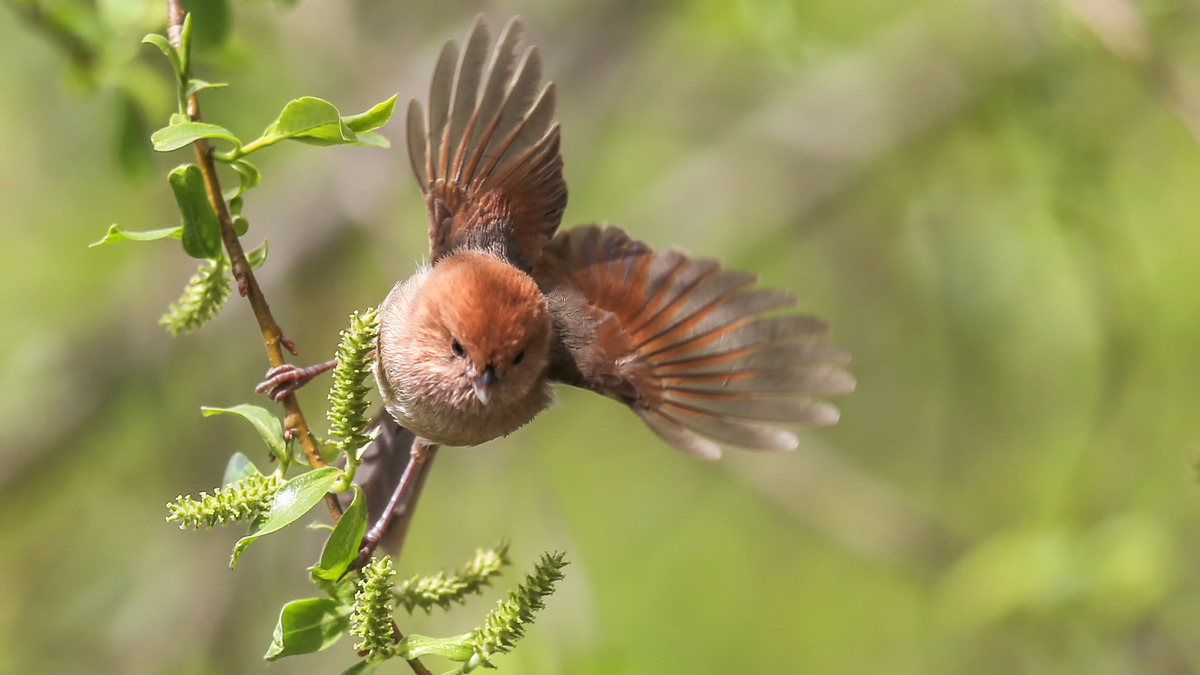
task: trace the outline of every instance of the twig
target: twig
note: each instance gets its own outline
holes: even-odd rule
[[[215,169],[212,146],[203,138],[194,143],[198,163],[204,178],[208,197],[218,217],[224,244],[231,261],[240,294],[248,300],[259,324],[271,367],[284,364],[284,348],[295,354],[295,347],[284,335],[274,318],[258,284],[234,229]],[[325,465],[319,454],[315,440],[300,409],[294,394],[288,394],[283,400],[285,408],[285,428],[298,434],[310,466],[315,469]],[[185,16],[180,0],[167,0],[168,38],[176,48],[180,49],[182,28]],[[326,493],[325,500],[335,523],[340,519],[342,509],[335,495]],[[202,121],[197,98],[194,93],[187,101],[187,114],[194,121]],[[433,675],[418,658],[406,660],[415,675]],[[396,633],[401,635],[397,626]]]
[[[209,200],[219,220],[223,242],[232,264],[232,269],[240,295],[247,298],[260,328],[271,367],[285,363],[283,349],[290,345],[275,319],[247,260],[244,250],[236,233],[224,198],[212,155],[214,147],[205,139],[199,139],[193,143],[198,164],[204,179]],[[289,394],[282,400],[285,410],[284,427],[298,436],[309,465],[314,469],[326,466],[320,456],[316,441],[305,419],[294,394]],[[181,35],[185,13],[179,0],[167,0],[168,38],[177,49],[181,49]],[[187,114],[193,121],[202,122],[197,96],[193,94],[187,101]],[[335,523],[341,517],[342,509],[334,494],[326,494],[325,500]],[[190,77],[190,73],[185,73],[184,78]]]

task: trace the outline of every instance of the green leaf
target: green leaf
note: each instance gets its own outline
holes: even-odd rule
[[[202,138],[217,138],[232,142],[236,147],[240,147],[240,140],[228,130],[221,126],[205,123],[188,121],[174,122],[156,131],[151,136],[151,140],[156,151],[163,152],[169,152],[186,146]]]
[[[274,414],[262,407],[246,404],[241,404],[229,408],[211,407],[200,407],[205,418],[220,414],[232,414],[237,415],[248,421],[253,425],[276,458],[282,463],[286,463],[288,459],[282,424]]]
[[[264,517],[252,525],[250,532],[235,544],[231,560],[231,567],[235,566],[242,552],[256,539],[279,530],[301,517],[320,501],[328,490],[340,477],[343,473],[340,469],[329,466],[307,472],[291,480],[273,496],[271,505]]]
[[[394,111],[397,96],[393,95],[392,97],[359,114],[343,117],[342,121],[355,133],[361,133],[378,129],[388,122]]]
[[[239,175],[239,187],[226,191],[224,196],[227,201],[231,202],[231,212],[240,214],[240,203],[235,207],[232,202],[239,199],[246,191],[258,185],[261,180],[261,174],[253,164],[242,159],[231,161],[230,165]]]
[[[241,211],[243,204],[243,199],[239,190],[226,191],[229,212],[231,216],[231,221],[235,233],[238,238],[245,236],[249,228],[249,224],[247,219],[241,215]]]
[[[313,97],[303,97],[289,102],[280,114],[277,120],[268,128],[270,132],[263,135],[277,135],[285,138],[317,132],[328,133],[323,127],[337,128],[342,124],[338,109],[327,101]]]
[[[360,487],[354,486],[355,496],[351,505],[344,513],[324,546],[319,564],[309,570],[314,581],[318,579],[332,581],[339,579],[346,571],[358,555],[361,542],[366,529],[366,500]]]
[[[243,478],[260,473],[259,469],[255,465],[247,456],[240,452],[237,452],[232,455],[227,463],[223,478],[223,484],[226,485],[232,484]]]
[[[185,91],[185,98],[204,90],[229,86],[228,83],[221,82],[213,83],[197,79],[191,79]]]
[[[396,645],[396,653],[406,659],[412,659],[431,654],[460,662],[469,660],[474,653],[473,633],[467,633],[462,635],[446,638],[436,638],[415,634],[408,635]]]
[[[244,160],[237,160],[232,163],[232,167],[239,175],[241,183],[241,192],[257,186],[261,180],[261,175],[257,168],[249,162]]]
[[[246,144],[241,150],[224,156],[225,160],[289,139],[312,145],[324,146],[335,145],[367,145],[381,147],[390,147],[389,141],[380,135],[371,132],[387,122],[394,110],[395,100],[395,96],[360,114],[342,117],[335,106],[324,100],[313,97],[303,97],[289,102],[275,121],[270,124],[259,138]]]
[[[261,137],[246,145],[246,153],[288,139],[293,139],[311,144],[322,145],[349,144],[357,141],[354,133],[342,120],[336,107],[324,100],[313,97],[302,97],[288,103],[275,121],[266,128]]]
[[[331,597],[337,600],[346,606],[350,606],[354,603],[356,594],[358,589],[358,581],[356,575],[348,575],[339,580],[334,581],[318,578],[312,578],[313,583]]]
[[[357,141],[353,145],[376,147],[387,149],[391,147],[389,140],[380,134],[373,132],[359,132],[357,135]]]
[[[357,136],[345,125],[339,121],[336,125],[323,126],[301,135],[292,136],[291,139],[308,145],[323,147],[338,145],[354,145],[358,144]]]
[[[319,652],[335,644],[349,629],[349,607],[332,598],[310,598],[289,602],[284,606],[274,631],[272,642],[263,659],[272,661],[288,656]]]
[[[183,223],[182,240],[184,251],[193,258],[212,259],[221,256],[221,239],[220,228],[216,214],[208,200],[203,178],[199,167],[192,163],[175,168],[169,175],[169,181],[174,194]]]
[[[262,245],[246,253],[246,257],[251,269],[256,269],[262,266],[265,262],[267,258],[268,248],[267,242],[265,239]]]
[[[343,671],[341,675],[370,675],[381,665],[382,661],[374,661],[362,660]]]
[[[190,70],[192,23],[190,13],[185,14],[180,33],[180,47],[178,51],[180,55],[180,73],[179,78],[181,82],[190,75]]]
[[[169,237],[180,238],[183,228],[179,227],[166,228],[148,231],[128,231],[121,229],[118,225],[112,224],[102,239],[88,245],[94,247],[104,244],[123,241],[153,241]]]
[[[151,44],[157,47],[168,59],[177,77],[182,78],[183,74],[182,64],[178,53],[173,46],[165,36],[159,34],[151,33],[143,37],[142,44]]]

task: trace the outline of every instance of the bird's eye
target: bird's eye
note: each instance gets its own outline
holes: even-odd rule
[[[515,356],[512,362],[514,366],[520,363],[523,359],[526,351],[522,350]]]
[[[465,356],[465,350],[461,343],[455,338],[452,338],[452,345],[451,343],[452,350],[455,356],[460,357]]]

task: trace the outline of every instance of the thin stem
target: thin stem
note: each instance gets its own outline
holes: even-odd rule
[[[271,139],[259,138],[244,145],[240,145],[227,152],[215,152],[216,158],[223,162],[232,162],[244,157],[259,149],[273,145],[282,139],[277,138]]]
[[[344,474],[334,486],[335,491],[342,491],[349,490],[352,485],[358,469],[362,463],[360,449],[351,451],[346,453],[346,464],[343,468]]]
[[[194,143],[197,160],[205,180],[207,194],[220,223],[223,242],[230,258],[240,294],[247,298],[258,321],[271,366],[276,367],[284,364],[284,348],[292,349],[274,318],[250,266],[234,229],[228,209],[223,197],[213,158],[213,148],[204,138]],[[294,394],[289,393],[283,400],[285,408],[285,427],[299,436],[310,466],[315,469],[325,465],[319,454],[315,440],[300,409]],[[176,49],[180,48],[182,26],[185,16],[180,0],[167,0],[168,36]],[[326,493],[325,500],[335,523],[340,519],[342,509],[335,495]],[[193,121],[202,121],[197,95],[192,95],[187,102],[187,113]],[[407,662],[415,675],[433,675],[418,659],[408,659]],[[396,634],[402,637],[397,627]],[[187,72],[184,79],[191,77]]]
[[[232,269],[240,294],[248,300],[260,328],[271,367],[282,365],[285,361],[283,350],[286,343],[282,330],[276,321],[248,262],[243,247],[235,232],[231,217],[224,199],[212,155],[214,147],[205,139],[199,139],[193,143],[198,164],[203,175],[209,200],[219,220],[223,242],[232,264]],[[282,400],[285,410],[284,427],[298,437],[309,464],[314,469],[326,466],[320,456],[316,440],[305,419],[294,394],[289,394]],[[181,34],[185,13],[179,0],[167,0],[168,37],[177,50],[181,48]],[[327,494],[325,500],[334,521],[338,521],[343,511],[335,495]],[[193,94],[187,101],[187,114],[194,121],[202,121],[197,96]],[[190,78],[190,73],[185,73],[184,80]]]
[[[207,194],[220,223],[223,242],[230,258],[240,294],[247,298],[258,321],[271,366],[275,367],[284,364],[283,351],[285,347],[294,353],[294,349],[275,320],[250,266],[234,229],[215,169],[212,145],[203,139],[194,142],[197,159],[205,180]],[[294,394],[288,394],[283,400],[285,408],[285,427],[298,435],[310,466],[315,469],[325,465],[319,454],[316,442],[301,411]],[[182,26],[185,16],[180,0],[166,0],[168,20],[168,37],[179,50]],[[335,495],[326,493],[325,500],[335,523],[340,519],[342,509]],[[187,113],[193,121],[202,121],[197,96],[193,95],[187,100]],[[406,660],[415,675],[433,675],[418,659]],[[184,79],[191,77],[187,72]]]
[[[410,667],[416,675],[433,675],[423,664],[419,659],[414,658],[406,660]],[[393,620],[393,630],[395,637],[397,643],[404,639],[404,635]]]

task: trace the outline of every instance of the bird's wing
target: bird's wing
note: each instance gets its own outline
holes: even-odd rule
[[[723,269],[716,260],[692,259],[677,250],[655,252],[617,228],[591,225],[558,232],[534,272],[547,293],[561,342],[550,364],[551,379],[589,389],[626,403],[660,437],[685,452],[712,460],[720,456],[719,444],[766,450],[787,450],[797,446],[797,437],[777,425],[828,425],[838,421],[837,409],[813,396],[852,392],[855,380],[841,368],[850,360],[846,351],[824,340],[829,327],[817,318],[785,311],[796,303],[792,295],[776,289],[751,289],[758,277],[749,273]]]
[[[489,29],[478,16],[461,51],[453,40],[443,48],[432,79],[427,120],[418,100],[410,101],[407,123],[409,155],[418,182],[426,200],[430,221],[431,260],[435,262],[460,246],[493,250],[527,271],[558,228],[568,196],[562,174],[559,126],[552,123],[556,98],[553,82],[541,89],[541,65],[537,47],[525,47],[523,23],[515,17],[507,23],[489,59]]]

